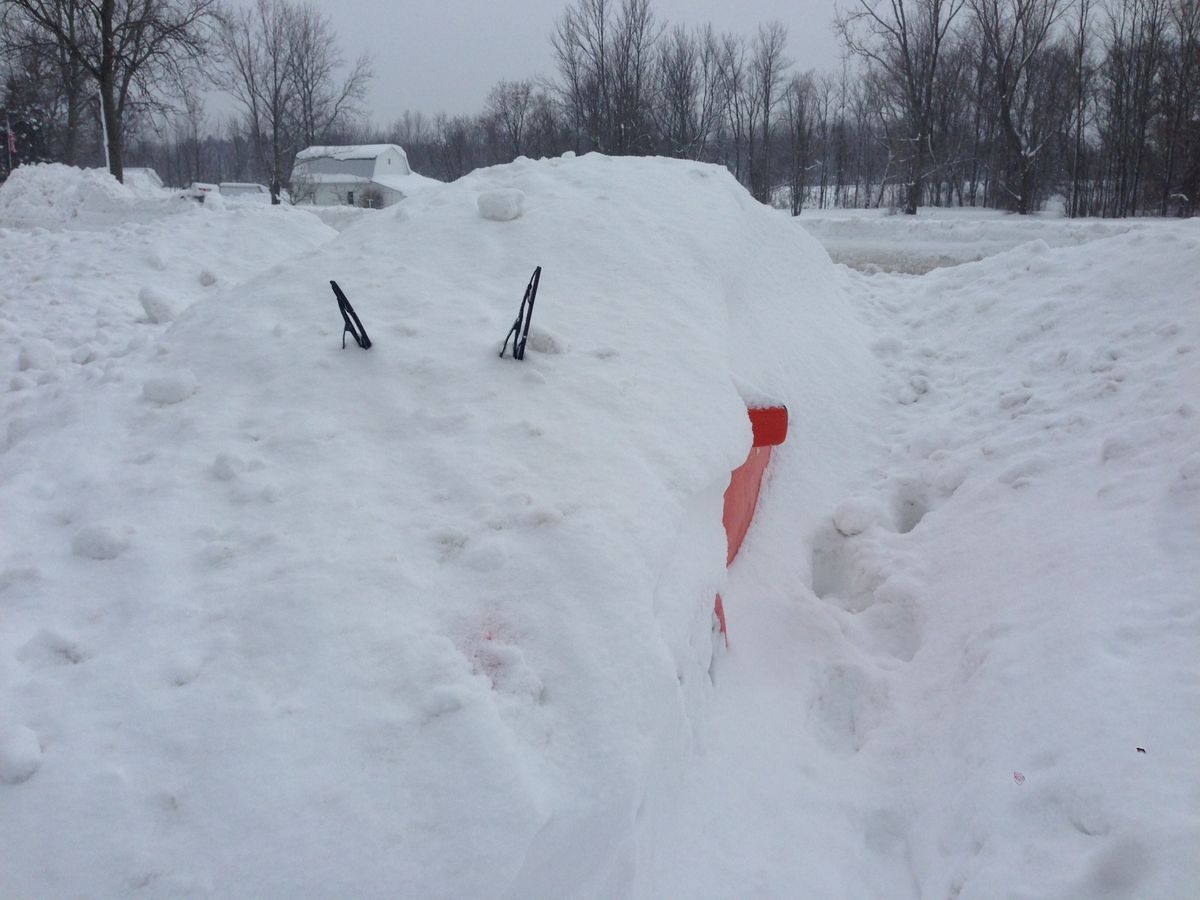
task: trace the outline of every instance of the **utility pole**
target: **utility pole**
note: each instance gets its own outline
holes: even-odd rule
[[[11,127],[10,113],[6,107],[5,112],[6,135],[7,169],[10,174],[13,168],[12,157],[15,143],[15,139]]]
[[[98,90],[98,95],[100,102],[100,116],[102,128],[102,134],[105,154],[106,168],[111,173],[111,163],[109,155],[108,125],[105,113],[103,94]]]

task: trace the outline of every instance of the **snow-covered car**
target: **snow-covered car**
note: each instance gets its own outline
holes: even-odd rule
[[[260,202],[270,204],[270,192],[266,185],[256,183],[222,182],[219,186],[219,192],[224,198],[241,201]]]
[[[218,184],[199,182],[194,182],[187,188],[181,192],[180,197],[186,199],[193,199],[202,204],[208,195],[221,192]]]

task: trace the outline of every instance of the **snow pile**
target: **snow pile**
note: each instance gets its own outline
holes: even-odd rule
[[[58,251],[75,277],[50,296],[72,311],[72,329],[40,317],[58,360],[46,384],[28,378],[3,402],[10,426],[0,459],[0,505],[23,515],[0,560],[6,627],[0,634],[0,707],[9,713],[6,772],[25,780],[0,803],[0,835],[14,864],[0,872],[2,894],[119,894],[140,886],[157,895],[555,896],[628,894],[642,854],[635,825],[671,814],[680,765],[708,728],[713,676],[712,597],[726,586],[722,491],[751,444],[741,385],[786,403],[803,422],[794,455],[820,503],[846,489],[880,377],[864,331],[840,296],[827,255],[784,217],[757,204],[720,168],[688,163],[587,157],[487,169],[359,222],[323,248],[237,284],[244,265],[219,264],[212,297],[187,306],[149,276],[174,264],[174,241],[120,280],[119,298],[70,291],[109,248],[100,234]],[[534,265],[544,269],[526,361],[497,356]],[[208,256],[235,222],[283,228],[295,218],[195,213],[223,230],[191,233],[190,254]],[[344,349],[331,278],[347,292],[375,345]],[[160,341],[139,300],[143,281],[184,310]],[[480,196],[519,190],[524,214],[504,223],[480,218]],[[4,303],[6,354],[35,337],[16,313],[30,301],[20,294]],[[777,537],[799,547],[812,521],[801,515]],[[54,240],[6,234],[31,253]],[[77,365],[83,343],[99,356]]]
[[[127,215],[133,208],[150,200],[163,201],[169,192],[159,190],[139,189],[119,183],[107,171],[96,169],[80,169],[55,163],[20,166],[14,170],[0,188],[0,224],[49,227],[68,224],[77,220],[91,221],[98,217],[118,213]]]
[[[61,391],[76,376],[92,379],[114,378],[114,359],[136,351],[191,304],[329,241],[337,233],[306,212],[283,207],[228,210],[182,201],[163,191],[154,199],[142,199],[105,174],[58,165],[19,167],[0,189],[0,261],[6,276],[0,284],[0,372],[21,372],[1,385],[12,389],[10,402],[33,409],[39,401],[36,396],[20,397],[22,389],[53,384]]]
[[[490,168],[334,230],[302,210],[118,206],[83,227],[17,228],[0,216],[0,423],[0,509],[15,511],[0,536],[0,896],[724,897],[1174,897],[1193,885],[1200,824],[1193,757],[1200,737],[1196,584],[1200,584],[1199,228],[1195,222],[1070,223],[981,216],[864,217],[821,236],[858,265],[879,249],[894,261],[997,255],[916,277],[836,268],[800,227],[753,202],[722,169],[689,163],[590,156]],[[751,442],[744,401],[787,403],[792,430],[773,456],[758,514],[730,571],[720,522],[723,488]],[[497,356],[534,265],[544,267],[525,362]],[[375,345],[345,348],[330,279],[346,290]],[[484,219],[491,197],[520,195],[518,218]],[[729,653],[710,631],[717,590],[731,625]]]

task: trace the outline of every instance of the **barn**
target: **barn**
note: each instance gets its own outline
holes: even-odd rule
[[[404,150],[395,144],[369,144],[350,146],[312,146],[298,152],[292,174],[292,194],[296,203],[309,203],[322,206],[347,205],[375,208],[390,206],[436,182],[412,171]]]

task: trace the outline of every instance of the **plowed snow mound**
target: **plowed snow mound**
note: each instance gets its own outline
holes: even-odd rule
[[[791,407],[800,443],[854,448],[878,373],[859,326],[837,291],[828,255],[785,217],[754,202],[723,169],[690,163],[588,156],[487,169],[354,225],[310,257],[189,308],[156,346],[127,359],[118,378],[93,384],[77,407],[13,435],[0,472],[0,502],[46,525],[16,538],[18,559],[55,548],[54,575],[34,564],[3,640],[69,663],[44,667],[36,693],[0,692],[0,707],[52,738],[17,802],[0,804],[0,828],[16,866],[0,874],[4,893],[116,893],[143,882],[166,894],[424,896],[558,896],[587,887],[611,896],[627,879],[632,823],[671,787],[666,774],[686,752],[710,699],[711,605],[726,576],[721,494],[752,440],[740,392],[764,392]],[[534,265],[544,269],[525,362],[497,356]],[[347,291],[375,345],[344,349],[330,279]],[[519,191],[520,217],[498,222],[480,215],[479,195]],[[811,453],[809,478],[837,482],[840,458]],[[71,808],[55,827],[28,827],[32,810]],[[97,557],[82,532],[120,550]]]
[[[106,171],[95,169],[83,169],[55,163],[18,166],[0,187],[0,226],[13,225],[49,227],[77,222],[85,222],[102,215],[135,208],[160,206],[173,200],[169,191],[148,187],[140,188],[120,183]]]

